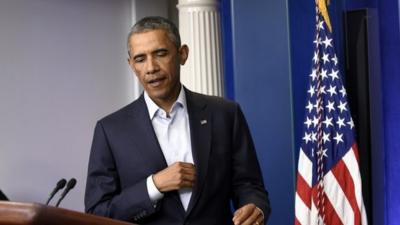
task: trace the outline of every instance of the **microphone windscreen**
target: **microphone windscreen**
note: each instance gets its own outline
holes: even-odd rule
[[[73,178],[69,180],[67,186],[68,190],[69,189],[75,188],[73,187],[75,186],[77,181],[75,180],[77,179]]]
[[[67,181],[64,179],[62,179],[58,181],[56,187],[57,189],[61,189],[64,188],[65,184],[66,186]]]

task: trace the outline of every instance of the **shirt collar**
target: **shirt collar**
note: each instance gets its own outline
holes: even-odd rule
[[[150,118],[151,119],[153,119],[158,110],[162,110],[150,97],[146,91],[144,91],[144,96],[145,102],[147,106]],[[171,109],[172,110],[177,106],[174,106],[178,104],[183,107],[184,110],[186,110],[186,95],[183,87],[181,84],[181,89],[177,99],[172,106]]]

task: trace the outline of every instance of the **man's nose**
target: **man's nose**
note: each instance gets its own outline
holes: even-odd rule
[[[156,60],[152,57],[148,59],[146,63],[146,68],[147,74],[152,74],[158,71],[159,70],[159,66]]]

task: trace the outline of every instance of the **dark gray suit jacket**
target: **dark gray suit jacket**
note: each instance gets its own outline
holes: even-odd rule
[[[149,198],[146,185],[146,179],[150,174],[154,174],[167,167],[167,165],[151,123],[143,95],[137,100],[118,111],[104,118],[97,123],[95,130],[90,157],[85,197],[85,208],[86,212],[122,220],[143,224],[175,225],[180,224],[207,225],[225,225],[232,224],[232,216],[230,202],[232,200],[234,207],[238,208],[248,203],[253,203],[262,209],[267,219],[270,212],[268,196],[264,186],[261,172],[247,124],[238,104],[216,97],[207,96],[191,92],[185,88],[190,125],[193,159],[196,166],[197,179],[193,189],[192,195],[187,211],[184,210],[177,191],[165,193],[163,199],[154,204]]]

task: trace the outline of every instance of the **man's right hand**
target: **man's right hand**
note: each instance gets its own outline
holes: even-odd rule
[[[182,189],[183,188],[188,188],[193,187],[195,181],[196,175],[195,167],[193,164],[184,162],[176,162],[163,170],[153,175],[153,181],[155,185],[160,192],[165,192]]]

